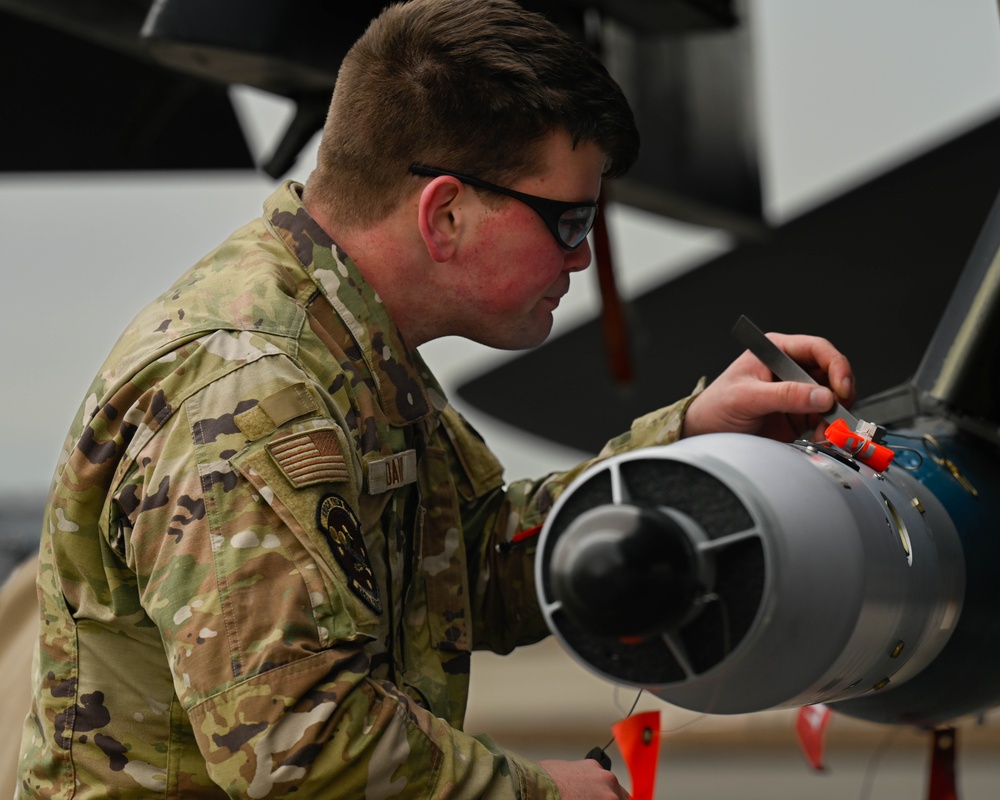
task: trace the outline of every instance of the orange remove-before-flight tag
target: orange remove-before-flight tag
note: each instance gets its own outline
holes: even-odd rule
[[[632,781],[632,800],[652,800],[658,763],[660,742],[660,712],[655,710],[630,716],[614,724],[612,728],[617,745],[627,765]]]
[[[797,715],[796,726],[796,733],[801,747],[812,768],[818,771],[824,770],[825,733],[832,712],[826,705],[816,704],[800,708]]]

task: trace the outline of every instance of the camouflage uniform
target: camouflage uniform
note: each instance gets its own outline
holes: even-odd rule
[[[120,339],[89,392],[60,461],[46,518],[39,573],[41,631],[33,703],[23,734],[18,797],[444,797],[538,798],[558,795],[543,769],[496,746],[488,737],[462,733],[472,647],[504,652],[547,634],[533,590],[533,544],[509,544],[513,534],[540,523],[558,492],[578,471],[503,487],[501,466],[445,399],[418,355],[406,347],[382,304],[349,259],[305,212],[296,184],[286,183],[266,203],[264,217],[237,231],[138,316]],[[675,439],[686,407],[684,401],[642,420],[604,453]]]

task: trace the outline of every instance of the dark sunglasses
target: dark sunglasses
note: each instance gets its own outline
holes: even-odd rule
[[[514,198],[525,204],[538,214],[562,248],[572,251],[581,244],[592,229],[597,214],[597,202],[569,202],[552,200],[516,191],[465,175],[437,168],[415,164],[410,167],[410,172],[417,175],[432,177],[446,176],[455,178],[465,184]]]

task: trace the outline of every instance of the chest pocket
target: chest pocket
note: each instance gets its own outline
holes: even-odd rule
[[[461,468],[458,489],[465,501],[472,501],[501,486],[503,482],[503,467],[479,435],[450,404],[440,415],[444,430],[453,448]]]

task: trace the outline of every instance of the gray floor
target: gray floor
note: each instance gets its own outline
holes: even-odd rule
[[[635,687],[615,687],[580,667],[552,638],[534,646],[520,649],[506,657],[477,652],[473,657],[472,688],[466,731],[488,733],[501,745],[535,761],[551,758],[580,759],[595,745],[604,746],[611,737],[610,725],[628,714],[636,700],[636,712],[659,710],[661,717],[661,751],[656,784],[656,800],[926,800],[931,734],[917,729],[878,725],[834,712],[827,729],[826,771],[814,773],[802,755],[794,732],[797,710],[784,709],[732,716],[707,715],[681,709],[646,693],[637,699]],[[980,720],[965,717],[957,722],[958,800],[993,800],[1000,797],[1000,711],[991,711]],[[607,748],[616,774],[627,789],[631,786],[627,768],[615,745]]]
[[[827,770],[821,773],[812,772],[794,746],[758,748],[744,745],[694,747],[663,744],[657,774],[655,797],[659,800],[863,800],[927,800],[928,761],[926,749],[897,741],[885,747],[832,747],[827,754]],[[960,751],[957,768],[959,800],[993,800],[1000,796],[1000,762],[997,749],[976,747]],[[561,752],[537,743],[520,752],[533,760],[557,757],[580,758],[579,748]],[[613,769],[627,790],[630,786],[628,774],[617,751],[612,749]]]

